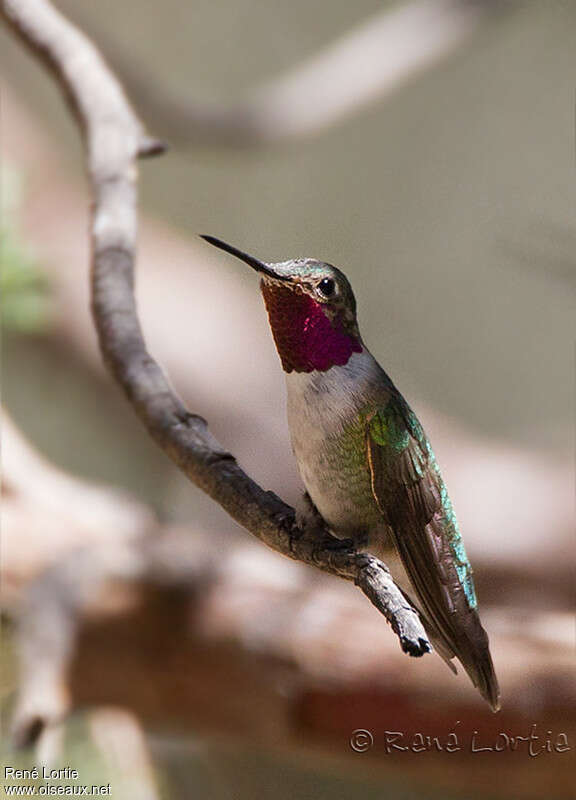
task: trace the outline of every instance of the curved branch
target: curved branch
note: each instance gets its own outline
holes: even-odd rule
[[[112,44],[110,49],[140,107],[163,128],[169,140],[183,144],[218,146],[267,146],[281,144],[317,135],[364,108],[393,93],[404,84],[449,56],[469,40],[504,7],[503,0],[413,0],[393,9],[385,8],[296,66],[249,92],[245,98],[228,103],[205,103],[175,94],[168,86],[158,84],[157,78],[140,65],[136,70]]]
[[[355,582],[386,618],[399,638],[403,651],[418,657],[431,649],[419,617],[393,581],[386,566],[373,557],[337,546],[338,542],[325,531],[312,537],[296,525],[294,510],[272,493],[262,489],[239,467],[234,457],[215,440],[203,419],[188,412],[169,385],[160,367],[147,352],[136,310],[133,288],[133,275],[137,217],[137,157],[159,152],[162,145],[145,136],[141,123],[131,109],[118,82],[91,43],[45,0],[0,0],[3,16],[36,56],[51,69],[70,102],[84,133],[92,198],[92,308],[104,360],[154,440],[195,484],[215,500],[242,526],[268,546],[289,557],[317,567],[326,572]]]

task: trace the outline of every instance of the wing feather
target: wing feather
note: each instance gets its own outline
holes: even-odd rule
[[[395,391],[386,406],[367,416],[366,443],[373,495],[391,532],[395,546],[417,596],[425,625],[438,650],[453,669],[450,659],[457,656],[474,684],[495,710],[499,709],[499,690],[489,650],[488,637],[481,624],[477,611],[471,568],[466,555],[452,507],[430,446],[418,421],[400,394]]]

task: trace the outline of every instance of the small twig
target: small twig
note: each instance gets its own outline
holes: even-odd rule
[[[238,465],[235,459],[216,441],[201,418],[188,412],[170,387],[160,367],[147,352],[136,311],[133,287],[133,274],[137,218],[137,157],[161,149],[146,137],[121,88],[93,45],[45,0],[2,0],[1,6],[4,17],[37,57],[49,67],[69,99],[84,133],[92,198],[92,307],[104,360],[153,438],[193,482],[221,505],[237,522],[264,543],[282,554],[354,582],[383,614],[399,637],[403,651],[418,657],[431,649],[417,612],[409,606],[384,565],[376,559],[349,549],[321,548],[296,525],[294,510],[272,493],[261,489]]]

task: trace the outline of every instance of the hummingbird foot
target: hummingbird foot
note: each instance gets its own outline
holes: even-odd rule
[[[296,511],[296,519],[297,529],[294,538],[300,543],[308,543],[312,552],[344,552],[354,549],[354,541],[348,538],[344,539],[338,537],[329,530],[327,524],[306,492],[304,496],[304,504]]]
[[[296,519],[298,526],[305,530],[311,529],[316,530],[320,530],[326,528],[326,523],[307,492],[303,493],[303,503],[296,511]]]
[[[323,537],[317,541],[317,549],[333,552],[338,552],[356,549],[356,544],[353,538],[338,538],[331,534],[327,534],[324,532]]]
[[[305,492],[303,496],[304,506],[297,510],[296,517],[297,525],[302,531],[301,538],[310,539],[315,545],[315,549],[336,552],[340,552],[348,550],[356,550],[368,544],[368,532],[355,533],[353,538],[347,538],[340,537],[331,530],[313,502],[309,494]]]
[[[303,496],[303,504],[296,508],[296,524],[298,531],[295,538],[304,539],[317,540],[323,536],[326,536],[326,531],[327,525],[310,498],[307,492]]]

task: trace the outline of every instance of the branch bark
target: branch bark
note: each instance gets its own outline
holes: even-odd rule
[[[133,288],[137,222],[137,159],[162,152],[162,143],[148,137],[115,78],[92,43],[45,0],[2,0],[0,7],[4,18],[32,52],[50,69],[66,95],[81,128],[85,142],[92,203],[91,239],[92,243],[92,309],[104,360],[152,437],[190,479],[221,505],[237,522],[266,545],[287,556],[355,583],[383,614],[399,638],[403,651],[413,656],[421,656],[431,649],[420,619],[391,578],[388,568],[375,558],[338,545],[338,541],[325,530],[312,537],[296,524],[294,509],[256,484],[209,432],[206,421],[188,411],[170,387],[159,365],[148,354],[137,315]]]

